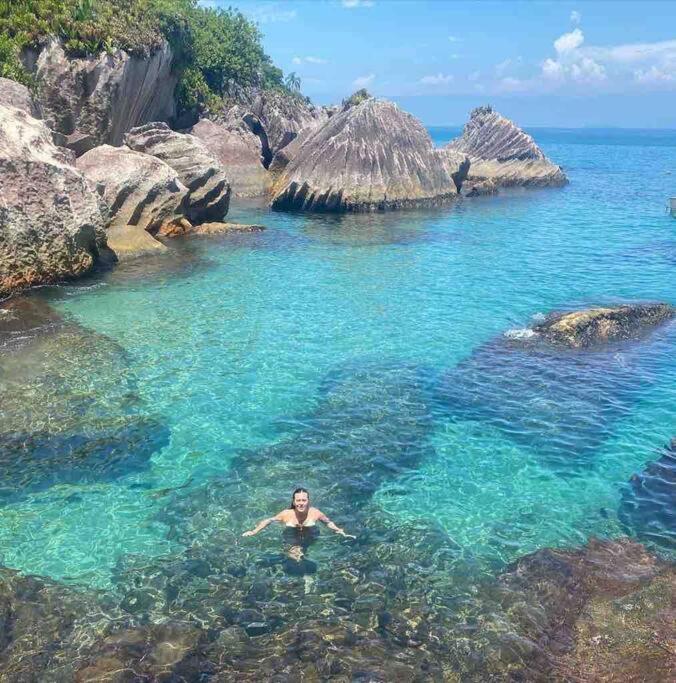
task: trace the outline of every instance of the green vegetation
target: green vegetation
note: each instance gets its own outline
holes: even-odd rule
[[[356,106],[367,100],[371,98],[372,96],[366,89],[362,88],[354,92],[350,97],[343,99],[342,104],[344,110],[348,109],[354,106]]]
[[[283,89],[292,92],[299,90],[300,82],[295,76],[285,81],[283,72],[272,64],[262,47],[260,30],[235,9],[224,10],[199,7],[196,0],[0,0],[0,75],[29,84],[30,79],[19,59],[20,51],[27,47],[38,47],[50,35],[60,37],[67,52],[73,56],[83,56],[120,48],[137,55],[147,55],[159,48],[165,39],[171,44],[175,55],[175,67],[180,75],[177,95],[179,110],[186,110],[210,102],[226,93],[230,81],[242,86]]]

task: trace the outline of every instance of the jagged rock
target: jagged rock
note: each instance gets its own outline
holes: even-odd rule
[[[0,105],[0,256],[0,298],[28,286],[50,283],[66,278],[78,276],[90,270],[106,244],[103,207],[100,197],[89,186],[83,175],[75,168],[69,155],[53,144],[51,134],[46,125],[17,108]]]
[[[189,190],[185,203],[185,216],[193,223],[222,220],[229,210],[230,186],[224,170],[219,162],[202,141],[193,135],[174,132],[165,123],[150,123],[133,129],[126,134],[125,143],[133,150],[154,156],[166,163],[177,173],[179,179]]]
[[[174,114],[173,94],[176,83],[176,74],[172,72],[172,51],[167,43],[148,57],[133,56],[121,50],[78,59],[67,56],[60,41],[52,39],[37,53],[29,51],[24,54],[24,60],[33,72],[38,85],[38,100],[45,120],[51,129],[63,137],[63,144],[79,154],[104,143],[120,145],[125,132],[133,127],[151,121],[166,120]]]
[[[125,147],[102,145],[87,152],[77,159],[77,167],[92,184],[99,187],[109,208],[108,231],[108,246],[120,257],[124,258],[148,252],[162,251],[167,248],[150,236],[163,231],[163,226],[174,223],[182,217],[188,190],[180,181],[175,171],[167,164],[155,157],[137,152]]]
[[[467,155],[449,148],[445,148],[438,151],[447,172],[452,178],[456,187],[458,193],[460,193],[469,173],[470,167],[470,161]]]
[[[238,124],[228,126],[203,118],[189,131],[204,142],[207,147],[223,166],[226,171],[235,195],[242,197],[255,197],[267,195],[272,187],[269,173],[263,166],[261,154],[261,141],[243,121]]]
[[[284,147],[276,152],[273,157],[268,168],[273,177],[279,175],[297,155],[301,147],[308,138],[312,136],[317,129],[315,128],[306,128],[299,132],[295,138]]]
[[[550,162],[536,144],[531,136],[525,133],[512,122],[486,106],[473,110],[461,136],[447,145],[447,149],[465,154],[471,159],[468,180],[473,181],[493,180],[498,186],[558,186],[566,184],[568,180],[560,167]]]
[[[30,116],[38,118],[38,108],[35,104],[28,88],[21,84],[12,80],[0,77],[0,105],[11,106],[21,110]]]
[[[251,224],[243,224],[223,222],[209,222],[193,226],[187,221],[183,224],[177,221],[172,223],[166,223],[157,235],[165,237],[173,237],[185,235],[204,235],[224,233],[257,232],[265,230],[264,226]]]
[[[653,304],[636,304],[611,307],[595,308],[565,313],[551,314],[544,322],[533,327],[534,331],[552,343],[572,348],[584,348],[615,341],[637,338],[643,333],[674,317],[676,309],[668,304],[657,303]]]
[[[288,165],[276,183],[272,206],[277,209],[299,209],[319,211],[367,211],[437,205],[457,197],[457,190],[429,136],[421,123],[391,102],[371,99],[335,115],[304,142],[293,161]]]
[[[628,488],[623,491],[619,512],[619,518],[628,528],[636,532],[640,537],[669,548],[676,548],[676,437],[663,451],[659,459],[648,464],[642,472],[631,477]]]

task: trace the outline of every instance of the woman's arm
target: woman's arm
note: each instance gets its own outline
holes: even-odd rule
[[[273,517],[267,518],[258,523],[254,529],[246,531],[242,534],[243,537],[247,537],[252,536],[256,534],[265,528],[273,522],[278,521],[282,521],[282,514],[284,513],[280,513]]]
[[[342,536],[347,538],[351,538],[355,539],[357,537],[347,533],[333,522],[323,513],[317,509],[317,519],[326,524],[329,529]]]

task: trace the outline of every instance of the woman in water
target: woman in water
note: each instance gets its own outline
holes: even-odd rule
[[[262,520],[254,529],[244,532],[242,536],[247,537],[255,535],[273,522],[282,522],[287,529],[296,533],[301,539],[300,546],[306,545],[307,541],[303,544],[303,539],[306,533],[310,538],[315,534],[311,533],[318,530],[314,529],[318,520],[325,524],[329,529],[347,538],[357,538],[353,535],[347,534],[318,509],[310,506],[308,490],[298,487],[293,493],[290,508],[283,510],[275,516]]]

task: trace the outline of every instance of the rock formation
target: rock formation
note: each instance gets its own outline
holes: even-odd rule
[[[665,321],[674,317],[676,309],[668,304],[656,303],[654,304],[638,304],[588,309],[580,311],[552,314],[542,323],[535,326],[533,330],[551,343],[572,348],[586,348],[611,342],[635,338]]]
[[[177,174],[180,181],[187,187],[189,192],[185,202],[185,216],[193,223],[200,223],[210,221],[221,221],[228,212],[230,197],[230,186],[224,170],[219,162],[202,141],[193,135],[174,132],[165,123],[151,123],[132,129],[125,137],[125,142],[133,150],[154,156],[169,165]]]
[[[21,110],[30,116],[38,118],[38,109],[27,87],[12,80],[0,77],[0,105],[11,106]]]
[[[489,180],[502,187],[519,186],[559,186],[568,183],[567,179],[561,168],[549,161],[530,136],[525,133],[512,122],[486,106],[473,110],[461,136],[449,143],[445,149],[466,154],[470,160],[467,191],[471,191],[474,184]]]
[[[271,188],[270,175],[263,165],[261,141],[243,121],[228,125],[214,122],[208,119],[202,119],[191,129],[190,133],[200,139],[226,170],[234,195],[241,197],[255,197],[267,195]]]
[[[619,512],[620,519],[629,529],[638,534],[640,538],[671,549],[676,549],[676,437],[663,450],[660,458],[648,464],[642,472],[631,477],[628,488],[623,491]]]
[[[51,133],[45,124],[14,107],[0,105],[0,298],[28,286],[50,283],[83,274],[92,268],[101,250],[105,248],[104,213],[100,198],[74,166],[68,154],[53,144]]]
[[[437,205],[453,199],[457,194],[456,188],[422,123],[390,102],[370,99],[334,116],[303,143],[296,156],[287,166],[276,183],[272,206],[277,209],[299,209],[319,211],[367,211]]]
[[[45,120],[51,129],[63,137],[63,144],[79,154],[104,143],[120,145],[127,130],[150,121],[166,120],[174,114],[174,91],[177,76],[172,72],[172,52],[167,43],[148,57],[133,56],[121,50],[83,58],[70,58],[65,52],[61,43],[54,38],[38,53],[29,51],[24,54],[24,60],[36,79],[38,86],[38,100]]]
[[[174,222],[183,216],[188,189],[180,182],[176,173],[171,167],[156,157],[133,151],[127,147],[115,147],[103,145],[87,152],[77,160],[77,167],[93,185],[102,189],[104,198],[109,208],[109,219],[107,227],[108,246],[120,257],[136,255],[142,252],[165,250],[164,246],[150,235],[161,232],[165,224]]]

